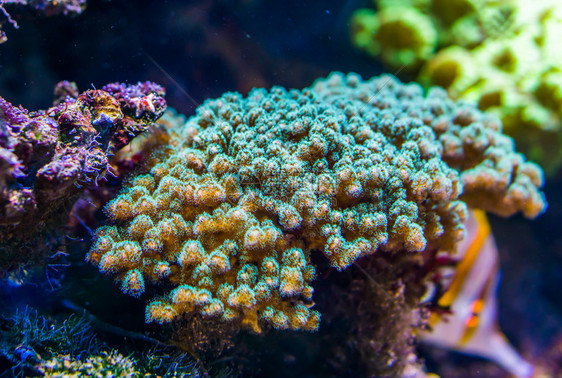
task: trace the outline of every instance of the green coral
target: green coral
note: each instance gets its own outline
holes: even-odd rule
[[[401,6],[385,8],[376,13],[366,9],[361,9],[355,13],[352,23],[354,42],[356,46],[367,51],[370,55],[379,56],[388,64],[397,68],[403,65],[409,68],[414,67],[426,60],[433,54],[437,45],[437,32],[425,15],[415,9]]]
[[[444,0],[406,1],[376,1],[377,11],[366,9],[357,10],[352,20],[352,37],[356,46],[381,59],[394,69],[403,66],[413,74],[419,74],[418,81],[425,86],[439,85],[445,87],[452,98],[476,102],[480,109],[496,114],[503,122],[506,133],[514,138],[518,147],[532,159],[541,163],[549,174],[555,173],[562,164],[562,94],[560,90],[562,58],[558,45],[562,30],[562,3],[552,0],[536,2],[531,0],[496,1],[482,0]],[[404,44],[402,37],[406,26],[410,36],[411,45]],[[436,43],[422,35],[438,35]]]
[[[280,329],[316,330],[320,314],[311,308],[315,270],[312,253],[316,251],[341,271],[361,257],[400,251],[452,250],[463,235],[467,205],[507,216],[519,211],[528,217],[535,217],[545,209],[541,169],[514,152],[512,140],[501,133],[501,122],[468,105],[452,102],[441,89],[431,89],[426,96],[417,84],[404,85],[389,75],[364,81],[357,75],[335,73],[303,90],[255,89],[245,98],[233,92],[206,102],[172,135],[169,145],[158,153],[159,161],[147,174],[136,176],[131,183],[105,210],[114,225],[100,228],[87,259],[119,281],[124,292],[140,297],[149,284],[158,283],[164,294],[147,306],[146,321],[168,322],[187,317],[201,317],[260,332],[265,325]]]
[[[513,8],[512,1],[478,0],[375,0],[376,11],[371,9],[361,9],[355,12],[351,21],[353,43],[359,48],[376,57],[380,57],[385,63],[394,68],[404,67],[406,70],[415,71],[435,54],[437,50],[449,45],[473,47],[479,44],[486,38],[503,33]]]

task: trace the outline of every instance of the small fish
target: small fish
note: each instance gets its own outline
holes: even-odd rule
[[[517,377],[531,377],[534,369],[531,364],[522,359],[500,330],[497,321],[497,302],[496,293],[499,280],[498,251],[485,212],[478,210],[472,210],[465,225],[467,232],[452,259],[459,262],[450,272],[448,278],[446,270],[443,270],[444,278],[449,280],[444,293],[437,299],[437,307],[446,311],[434,311],[429,321],[430,330],[422,334],[422,341],[427,343],[486,358],[496,363]]]

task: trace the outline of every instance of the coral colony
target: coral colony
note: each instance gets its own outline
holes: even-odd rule
[[[149,174],[137,175],[119,196],[108,204],[105,211],[114,224],[97,229],[95,243],[86,258],[103,272],[114,276],[124,292],[139,298],[148,285],[159,283],[160,296],[146,307],[146,322],[168,323],[183,316],[197,314],[258,332],[268,325],[276,329],[317,330],[321,314],[313,308],[314,253],[323,255],[336,270],[344,270],[361,257],[373,259],[400,251],[422,254],[427,251],[452,251],[463,237],[467,208],[482,209],[505,217],[518,212],[532,219],[546,208],[540,188],[543,183],[542,170],[514,151],[513,141],[501,133],[501,121],[468,105],[450,100],[443,89],[432,88],[425,96],[418,84],[403,84],[388,75],[363,81],[358,75],[334,73],[303,90],[255,89],[245,98],[233,92],[200,105],[197,114],[178,127]]]
[[[114,153],[127,144],[137,135],[148,129],[165,111],[164,89],[158,85],[148,82],[135,85],[110,84],[99,90],[89,90],[79,95],[74,84],[62,82],[55,87],[56,105],[45,111],[29,112],[21,107],[17,107],[0,97],[0,235],[3,247],[0,251],[0,275],[21,265],[30,265],[42,258],[44,253],[54,246],[47,235],[60,226],[60,220],[65,218],[62,209],[68,212],[71,203],[88,185],[95,185],[110,172],[109,159]]]
[[[418,82],[427,86],[438,85],[444,87],[453,99],[462,99],[477,103],[480,109],[495,113],[502,121],[506,133],[514,138],[519,149],[528,154],[529,158],[537,160],[551,175],[562,165],[562,92],[560,88],[562,81],[562,59],[558,46],[562,30],[562,3],[557,0],[513,0],[501,1],[479,0],[441,0],[425,1],[403,0],[375,0],[378,10],[366,9],[357,10],[352,19],[352,32],[354,45],[371,55],[379,57],[394,69],[401,67],[418,75]]]

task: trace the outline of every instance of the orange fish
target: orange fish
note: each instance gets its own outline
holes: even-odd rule
[[[497,321],[497,304],[496,293],[499,280],[498,251],[485,212],[478,210],[472,210],[466,222],[466,236],[459,245],[456,252],[452,257],[458,263],[448,276],[444,270],[444,277],[448,280],[445,291],[437,301],[438,308],[451,310],[445,314],[434,312],[430,319],[430,330],[422,334],[422,341],[427,343],[486,358],[497,363],[516,377],[531,377],[533,373],[533,366],[522,359],[500,330]]]

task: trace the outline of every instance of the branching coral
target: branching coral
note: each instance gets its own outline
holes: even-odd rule
[[[507,216],[518,211],[531,218],[544,211],[541,169],[514,152],[512,140],[501,134],[501,122],[471,107],[450,101],[443,90],[432,89],[425,97],[417,84],[404,85],[389,76],[362,81],[358,75],[334,74],[301,91],[278,88],[253,90],[246,99],[233,92],[205,103],[180,129],[149,174],[138,176],[105,210],[115,225],[100,228],[87,259],[104,273],[115,275],[125,293],[140,297],[148,283],[160,282],[165,294],[147,306],[146,321],[168,322],[190,313],[218,319],[258,331],[266,324],[278,329],[317,329],[320,314],[311,309],[315,269],[311,262],[311,251],[320,251],[338,271],[346,268],[361,256],[396,251],[452,250],[462,236],[467,204]]]
[[[32,264],[49,249],[49,240],[41,232],[53,227],[59,227],[66,214],[60,208],[70,205],[85,186],[97,184],[109,171],[109,157],[125,145],[135,136],[146,130],[165,111],[164,90],[158,85],[148,82],[135,85],[111,84],[99,90],[90,90],[72,98],[77,92],[69,82],[60,82],[54,93],[62,95],[56,100],[57,105],[45,111],[29,112],[21,107],[16,107],[0,97],[0,237],[2,241],[0,252],[0,272],[16,267],[21,264]]]
[[[498,115],[504,124],[506,133],[514,138],[519,148],[541,163],[551,175],[562,165],[562,114],[561,110],[562,57],[556,44],[562,34],[562,6],[555,0],[537,2],[529,0],[494,1],[490,0],[412,0],[392,1],[378,0],[378,11],[363,9],[356,12],[352,21],[352,34],[355,45],[372,55],[379,57],[393,68],[403,67],[415,74],[419,74],[418,81],[427,86],[438,85],[445,87],[452,98],[474,101],[480,108]]]

